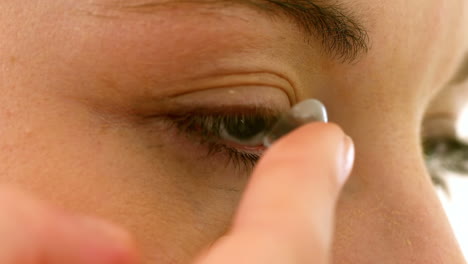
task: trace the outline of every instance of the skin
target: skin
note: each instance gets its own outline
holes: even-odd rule
[[[284,111],[292,103],[311,97],[320,99],[327,106],[331,120],[353,138],[356,148],[356,160],[353,172],[339,198],[331,253],[334,263],[464,263],[459,250],[425,168],[420,146],[421,123],[430,101],[453,77],[468,47],[466,39],[468,8],[464,0],[443,1],[437,0],[393,1],[357,0],[350,4],[341,1],[362,20],[369,32],[371,50],[353,63],[343,63],[326,55],[317,40],[306,45],[302,32],[286,19],[274,19],[245,7],[206,10],[199,6],[189,4],[164,7],[150,14],[119,8],[114,0],[77,1],[67,0],[46,0],[33,4],[25,0],[8,0],[0,2],[0,91],[0,181],[33,194],[35,198],[74,213],[102,217],[128,230],[136,242],[143,263],[186,263],[193,260],[198,253],[226,232],[248,180],[248,173],[240,171],[221,154],[205,157],[206,148],[165,125],[157,116],[172,111],[182,110],[192,104],[204,106],[239,104],[268,105]],[[294,137],[302,142],[319,140],[311,131]],[[311,149],[316,156],[330,148]],[[298,182],[278,184],[284,190]],[[326,173],[317,173],[323,177],[331,177]],[[291,187],[291,195],[298,191]],[[325,246],[321,254],[328,254]],[[279,150],[270,155],[281,155]]]
[[[313,123],[300,128],[276,142],[264,156],[252,175],[229,232],[207,247],[196,259],[195,264],[234,263],[329,263],[334,219],[334,206],[341,188],[351,172],[354,159],[354,147],[352,141],[336,124]],[[75,215],[37,200],[20,192],[11,186],[0,188],[0,229],[3,235],[0,239],[0,262],[11,264],[57,264],[61,263],[118,264],[138,264],[138,253],[129,233],[100,219]],[[283,188],[286,184],[291,188]],[[317,153],[316,149],[324,150]]]

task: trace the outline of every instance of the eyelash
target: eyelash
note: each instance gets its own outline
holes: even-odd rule
[[[468,156],[468,145],[452,137],[439,137],[437,138],[429,138],[424,140],[423,145],[424,152],[427,165],[428,165],[432,180],[435,186],[440,187],[446,194],[450,193],[447,183],[442,174],[446,172],[453,172],[461,174],[468,174],[468,165],[466,164]]]
[[[198,114],[195,110],[188,113],[172,115],[168,115],[171,125],[176,127],[178,131],[196,141],[207,148],[207,156],[222,154],[226,154],[228,164],[233,164],[236,169],[241,169],[244,171],[250,172],[261,157],[261,153],[252,153],[252,147],[247,147],[243,150],[223,142],[220,134],[222,125],[234,125],[246,120],[253,122],[260,122],[265,125],[265,130],[271,127],[277,120],[277,116],[269,113],[263,113],[254,109],[253,113],[222,113],[215,111],[212,113],[207,113],[207,111],[201,111]],[[260,152],[264,150],[258,151],[258,149],[255,151]]]
[[[269,129],[278,119],[278,114],[267,111],[261,111],[258,109],[251,109],[237,113],[233,111],[226,113],[226,109],[218,111],[217,110],[194,110],[182,114],[168,115],[172,125],[185,135],[207,147],[207,156],[215,155],[219,153],[223,153],[227,155],[227,162],[234,165],[238,169],[243,169],[250,172],[256,164],[260,158],[261,154],[254,153],[234,147],[222,142],[220,131],[222,124],[238,124],[243,120],[258,121],[265,125],[265,130]],[[440,188],[449,195],[450,191],[442,173],[450,171],[468,175],[468,165],[462,163],[468,158],[468,145],[454,138],[442,137],[444,138],[428,138],[423,141],[423,147],[427,165],[428,165],[432,181],[435,186]]]

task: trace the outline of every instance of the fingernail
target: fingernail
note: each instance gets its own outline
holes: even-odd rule
[[[353,141],[349,136],[345,136],[343,146],[342,162],[341,164],[342,168],[342,172],[338,174],[338,181],[340,185],[344,185],[351,173],[353,168],[355,156],[355,149]]]
[[[269,133],[268,132],[264,138],[264,146],[269,147],[277,140],[287,134],[299,127],[305,124],[313,122],[328,122],[327,112],[325,106],[319,101],[315,99],[309,99],[299,103],[294,106],[287,112],[281,116],[277,122],[272,128]]]

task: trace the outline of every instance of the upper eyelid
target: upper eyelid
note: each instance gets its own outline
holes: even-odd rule
[[[439,113],[435,113],[425,116],[421,125],[422,126],[421,131],[422,135],[421,135],[423,139],[444,136],[450,136],[456,138],[457,134],[456,127],[456,116],[451,113],[445,112],[441,112]]]
[[[298,82],[286,74],[281,73],[274,71],[265,71],[234,71],[216,73],[195,77],[184,81],[189,81],[199,91],[204,90],[239,87],[245,86],[246,87],[251,86],[276,88],[284,92],[288,96],[290,107],[299,101],[300,93]],[[183,91],[170,95],[173,97],[189,94],[193,92],[193,87],[189,90]],[[202,83],[207,80],[210,80],[210,85],[202,84],[198,83],[201,81]],[[215,80],[213,84],[213,80]]]
[[[276,109],[268,107],[252,105],[249,106],[245,105],[226,105],[222,106],[183,106],[177,111],[169,114],[174,116],[179,115],[203,115],[207,116],[235,115],[253,115],[271,117],[278,117],[283,113]]]
[[[189,112],[182,114],[169,115],[170,119],[175,120],[175,121],[179,127],[183,127],[187,125],[188,122],[193,122],[188,125],[190,126],[197,122],[201,123],[205,121],[201,128],[203,130],[216,129],[220,129],[219,123],[221,122],[232,121],[232,119],[244,117],[262,118],[267,125],[273,125],[279,117],[279,115],[272,115],[267,109],[267,112],[254,112],[249,114],[244,112],[242,113],[232,113],[208,112],[210,113],[202,112]],[[209,131],[210,133],[214,133],[214,136],[219,136],[219,131]],[[210,127],[203,126],[208,122],[211,122],[207,125],[212,126]],[[206,131],[197,131],[200,132],[208,132]],[[182,129],[188,129],[186,127]]]
[[[463,61],[459,67],[455,75],[450,82],[451,85],[459,84],[464,82],[468,80],[468,52],[467,52],[464,57]]]

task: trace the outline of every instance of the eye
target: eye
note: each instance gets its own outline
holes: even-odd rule
[[[225,119],[220,124],[220,128],[219,135],[221,139],[235,143],[241,145],[249,147],[257,147],[263,145],[263,139],[265,135],[271,126],[266,119],[261,117],[255,116],[240,116],[242,117],[234,118],[231,120]]]
[[[452,116],[444,113],[445,114],[432,114],[425,117],[422,124],[422,145],[424,153],[424,156],[427,168],[434,186],[440,189],[447,194],[451,193],[447,182],[446,173],[451,170],[449,165],[451,153],[453,153],[457,145],[457,140],[455,139],[456,135],[454,128],[454,121]]]
[[[445,136],[447,137],[437,137],[425,139],[423,144],[426,162],[433,181],[434,185],[440,187],[447,193],[449,193],[449,189],[444,177],[443,174],[447,172],[454,172],[463,175],[468,174],[468,145],[453,137]]]
[[[204,146],[207,150],[207,155],[225,155],[227,161],[233,163],[237,168],[243,167],[247,169],[251,169],[259,159],[261,155],[266,148],[263,144],[263,137],[271,128],[278,118],[279,114],[269,109],[254,108],[246,109],[228,109],[194,109],[182,113],[169,115],[168,117],[171,124],[176,126],[181,133],[187,136],[193,141]]]

